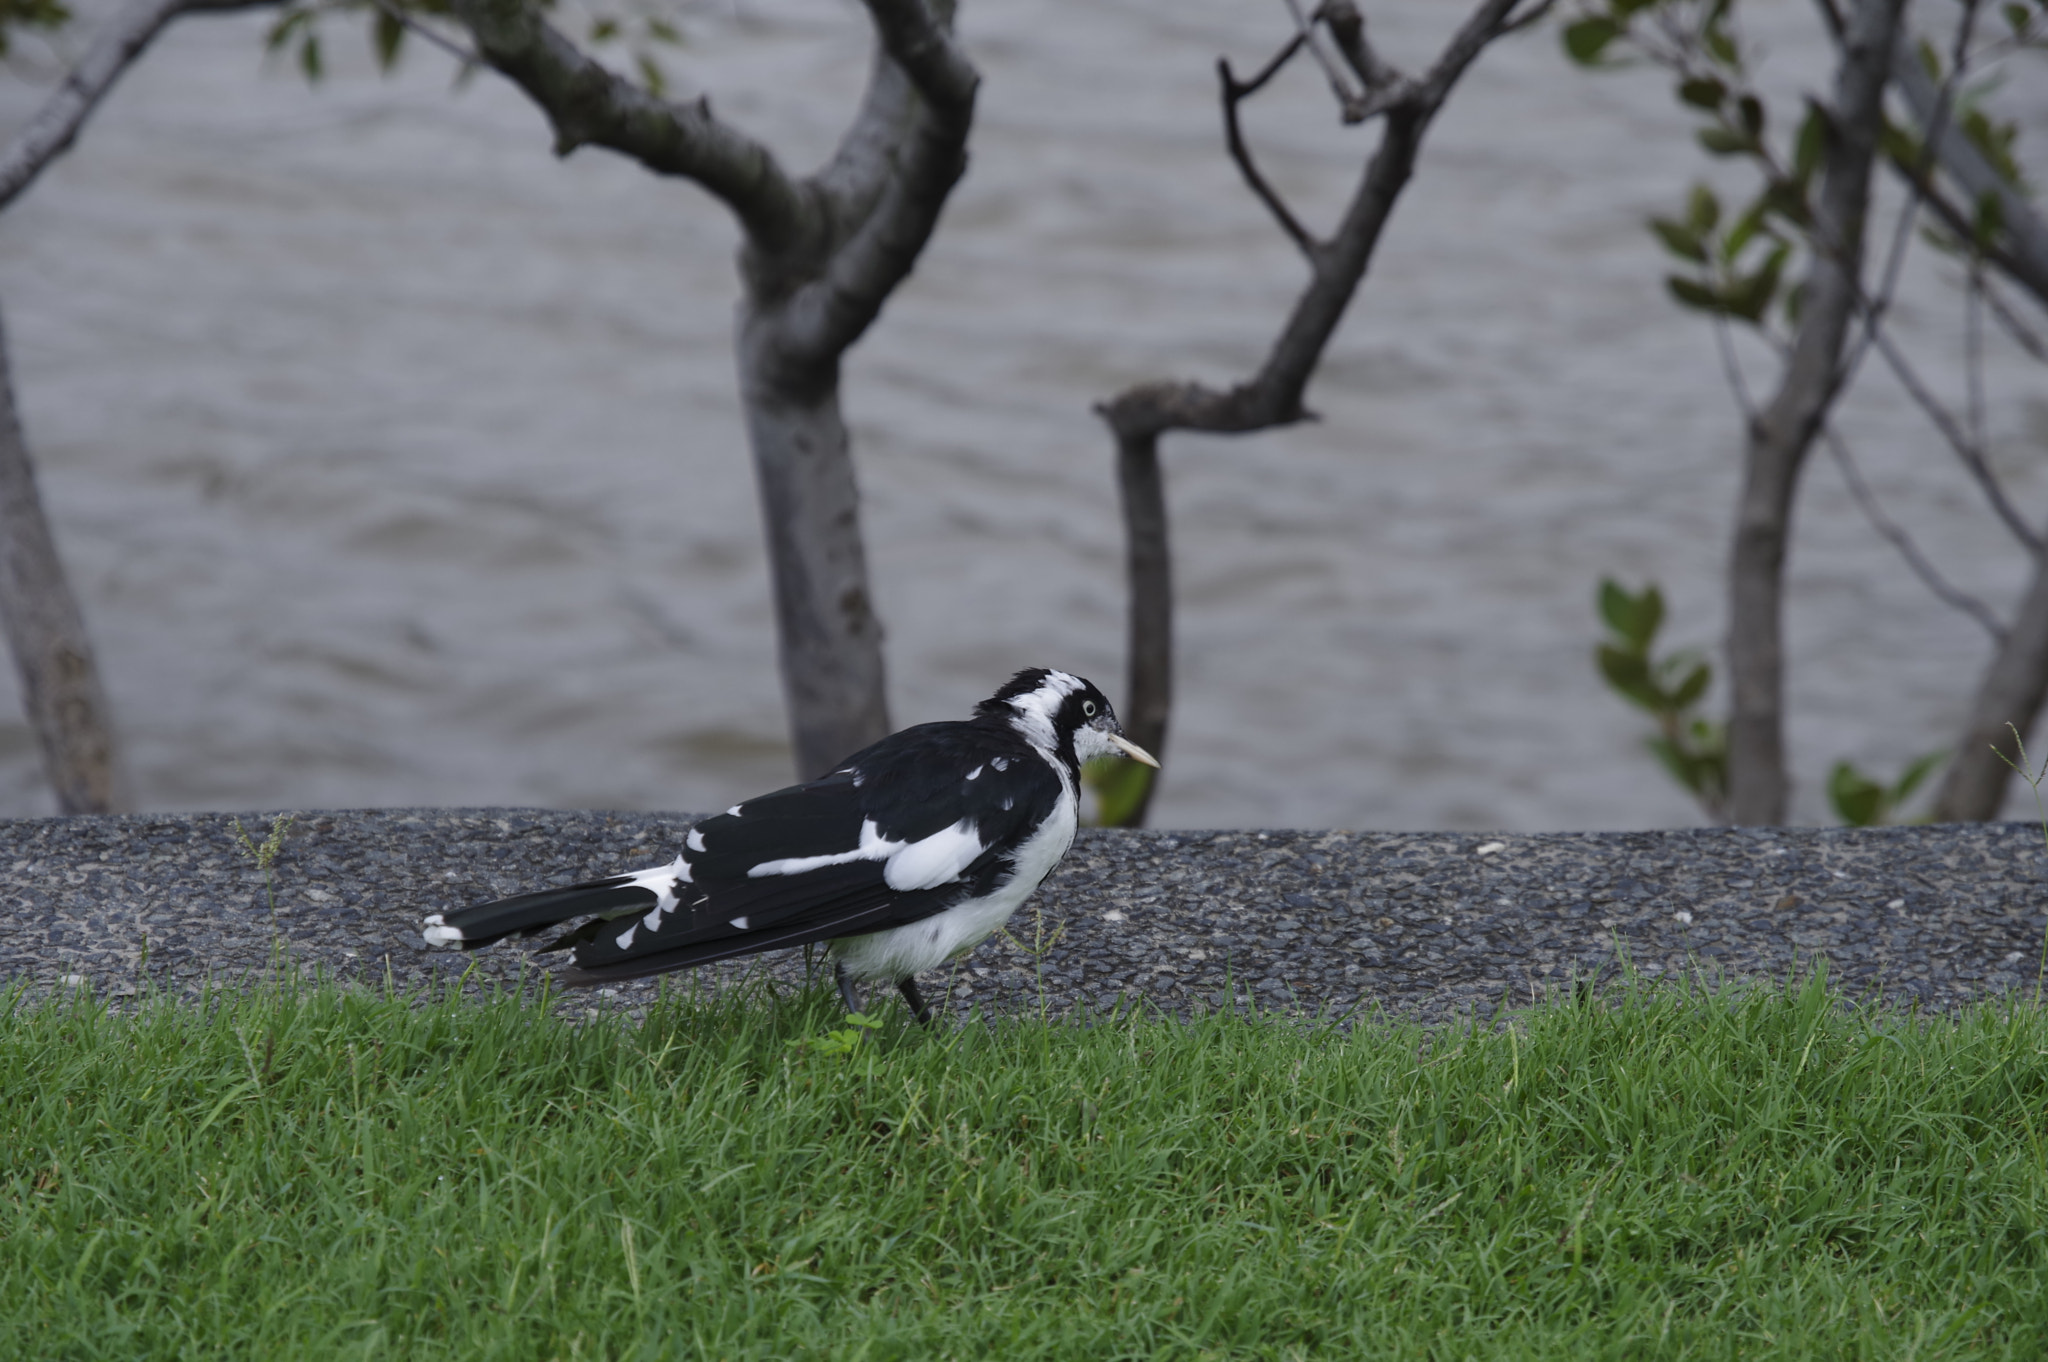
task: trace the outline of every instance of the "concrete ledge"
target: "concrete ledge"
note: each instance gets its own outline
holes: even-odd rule
[[[1620,951],[1643,973],[1777,978],[1821,955],[1848,991],[1935,1010],[2034,986],[2044,934],[2043,843],[2038,827],[2006,824],[1879,829],[1725,829],[1538,835],[1084,831],[1065,865],[1010,925],[1025,947],[1033,943],[1034,905],[1043,912],[1045,1002],[1057,1012],[1138,995],[1177,1012],[1250,999],[1276,1009],[1372,1008],[1429,1021],[1527,1003],[1575,978],[1611,976]],[[103,996],[133,996],[147,980],[174,993],[265,974],[281,941],[294,968],[415,989],[461,976],[512,983],[535,967],[510,943],[471,956],[425,950],[417,931],[422,912],[665,860],[692,816],[505,809],[333,811],[302,816],[277,860],[275,928],[258,869],[236,843],[230,814],[146,815],[0,822],[0,979],[53,987],[84,979]],[[1036,1010],[1041,962],[998,937],[928,984],[960,1009]],[[593,1003],[635,1007],[653,988],[631,984]],[[778,976],[801,978],[800,957],[767,957]],[[244,817],[259,841],[268,824]]]

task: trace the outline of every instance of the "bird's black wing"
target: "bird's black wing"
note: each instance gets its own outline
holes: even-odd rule
[[[762,951],[869,932],[922,920],[970,896],[988,893],[1006,876],[1015,846],[1052,815],[1064,791],[1052,768],[1015,738],[984,724],[933,724],[905,730],[850,758],[840,769],[819,780],[759,796],[692,828],[679,862],[674,907],[591,922],[550,944],[549,950],[573,946],[575,967],[564,982],[586,983],[635,977]]]

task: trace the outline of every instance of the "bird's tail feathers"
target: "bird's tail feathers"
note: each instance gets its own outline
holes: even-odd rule
[[[657,902],[657,892],[638,883],[635,875],[621,875],[574,885],[528,893],[426,917],[424,935],[429,945],[458,945],[465,950],[475,950],[515,934],[531,936],[572,919],[589,915],[607,916],[648,909]]]

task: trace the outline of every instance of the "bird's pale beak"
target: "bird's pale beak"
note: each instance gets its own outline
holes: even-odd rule
[[[1110,732],[1105,735],[1110,742],[1130,758],[1158,770],[1160,764],[1152,755],[1120,734],[1114,732]]]

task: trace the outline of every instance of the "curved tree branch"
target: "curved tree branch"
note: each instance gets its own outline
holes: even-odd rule
[[[733,208],[752,241],[771,250],[783,250],[812,228],[814,215],[799,184],[787,176],[768,148],[712,115],[708,97],[686,105],[661,99],[590,58],[548,24],[530,0],[453,0],[452,10],[473,35],[481,59],[516,83],[545,112],[554,130],[556,155],[566,155],[581,145],[599,145],[634,158],[654,172],[692,179]]]
[[[0,154],[0,209],[4,209],[53,161],[70,148],[82,126],[115,83],[164,27],[184,13],[225,12],[274,4],[277,0],[135,0],[97,31],[82,58],[40,108]]]
[[[867,97],[839,151],[814,182],[829,204],[836,235],[821,277],[800,287],[785,316],[791,350],[828,360],[853,344],[878,315],[884,301],[911,270],[951,190],[963,172],[979,77],[952,39],[950,3],[937,13],[922,0],[866,0],[880,43]]]

